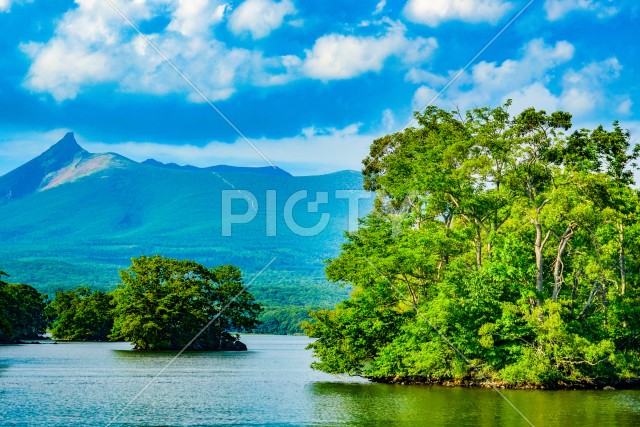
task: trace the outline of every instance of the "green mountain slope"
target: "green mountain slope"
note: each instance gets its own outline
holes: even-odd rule
[[[273,258],[275,263],[254,283],[254,293],[267,305],[290,306],[317,306],[333,304],[347,292],[326,284],[322,261],[337,254],[345,231],[349,227],[348,200],[335,198],[335,190],[359,190],[362,185],[360,173],[346,171],[322,176],[294,177],[286,173],[265,174],[263,170],[254,172],[249,168],[187,169],[137,163],[115,154],[91,155],[78,146],[71,133],[44,154],[0,178],[0,194],[5,196],[0,204],[0,266],[10,274],[12,281],[29,283],[46,293],[83,285],[105,290],[112,289],[118,281],[118,269],[128,266],[131,257],[157,254],[184,259],[190,258],[209,266],[230,263],[240,267],[248,280]],[[249,206],[237,190],[249,191],[254,197],[258,212],[251,223],[232,225],[232,236],[222,236],[223,192],[232,195],[232,213],[243,214]],[[325,230],[314,236],[300,236],[287,227],[284,216],[285,204],[290,195],[305,189],[310,196],[295,205],[292,216],[300,226],[311,226],[317,223],[323,213],[331,215]],[[327,192],[327,203],[319,205],[316,213],[306,203],[315,201],[317,192]],[[275,215],[276,236],[267,235],[267,221]],[[359,216],[363,216],[371,207],[371,199],[360,201]],[[267,191],[275,191],[275,209],[267,207]]]

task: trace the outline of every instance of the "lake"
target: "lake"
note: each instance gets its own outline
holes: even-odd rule
[[[461,426],[528,425],[514,409],[494,390],[374,384],[358,378],[324,374],[310,370],[311,354],[305,348],[309,341],[306,337],[249,335],[242,338],[249,348],[248,352],[185,352],[130,405],[126,406],[171,359],[176,352],[136,352],[126,343],[68,343],[32,345],[0,346],[0,426],[30,426],[107,425],[118,413],[125,409],[113,425],[146,426],[169,425],[219,425],[320,426],[363,425],[408,426],[431,425]],[[504,395],[536,426],[623,426],[640,425],[640,391],[555,391],[503,390]]]

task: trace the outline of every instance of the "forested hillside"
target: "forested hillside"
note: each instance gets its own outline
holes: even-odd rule
[[[15,282],[29,283],[52,298],[57,290],[68,290],[83,286],[104,291],[113,290],[119,281],[118,271],[130,264],[130,259],[143,255],[161,255],[173,258],[194,260],[208,266],[230,264],[239,266],[248,281],[274,257],[273,265],[251,286],[256,298],[268,308],[268,313],[288,316],[268,324],[288,324],[282,327],[260,330],[264,332],[290,331],[291,313],[295,313],[296,332],[308,308],[330,307],[345,297],[348,293],[328,286],[323,271],[323,261],[336,255],[350,221],[348,199],[336,197],[336,191],[356,191],[361,189],[362,179],[358,172],[346,171],[320,176],[295,177],[278,168],[237,168],[226,166],[206,168],[183,167],[152,162],[138,163],[116,154],[91,154],[78,145],[70,133],[40,156],[0,178],[0,257],[3,267]],[[257,212],[254,220],[244,224],[234,224],[228,237],[223,232],[223,193],[232,192],[232,212],[237,215],[248,211],[249,203],[237,194],[240,189],[254,195]],[[292,216],[300,226],[312,227],[327,213],[331,219],[324,229],[312,236],[299,235],[285,223],[285,206],[289,197],[303,189],[308,195],[292,208]],[[371,210],[373,199],[361,199],[360,216]],[[318,199],[318,193],[327,193],[326,203],[319,203],[315,212],[307,207]],[[267,191],[275,192],[275,202],[267,214]],[[276,235],[267,235],[267,223],[273,220]]]

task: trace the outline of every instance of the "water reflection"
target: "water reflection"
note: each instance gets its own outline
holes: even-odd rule
[[[309,386],[313,395],[322,405],[318,407],[320,419],[333,418],[344,423],[362,425],[376,425],[382,423],[392,426],[404,426],[422,424],[449,426],[469,425],[482,426],[496,425],[503,416],[501,402],[484,390],[470,390],[433,387],[413,387],[379,384],[359,384],[317,383]],[[509,419],[511,425],[517,425],[518,420]]]
[[[489,389],[472,389],[426,386],[405,386],[378,384],[315,383],[308,386],[316,402],[316,417],[334,422],[355,425],[377,425],[381,423],[392,426],[429,425],[448,426],[488,426],[503,425],[508,426],[529,425],[496,391]],[[501,390],[504,396],[535,425],[581,426],[631,426],[640,425],[640,391],[547,391]]]

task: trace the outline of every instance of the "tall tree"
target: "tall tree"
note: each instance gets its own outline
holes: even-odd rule
[[[140,350],[180,348],[189,343],[209,321],[214,321],[190,347],[196,349],[228,350],[247,349],[238,341],[239,335],[232,335],[232,331],[249,330],[257,324],[257,316],[262,309],[251,294],[243,290],[243,280],[239,270],[231,265],[209,269],[193,261],[171,259],[159,256],[149,257],[143,256],[132,260],[132,266],[120,272],[122,282],[114,292],[115,316],[112,338],[130,341]]]

